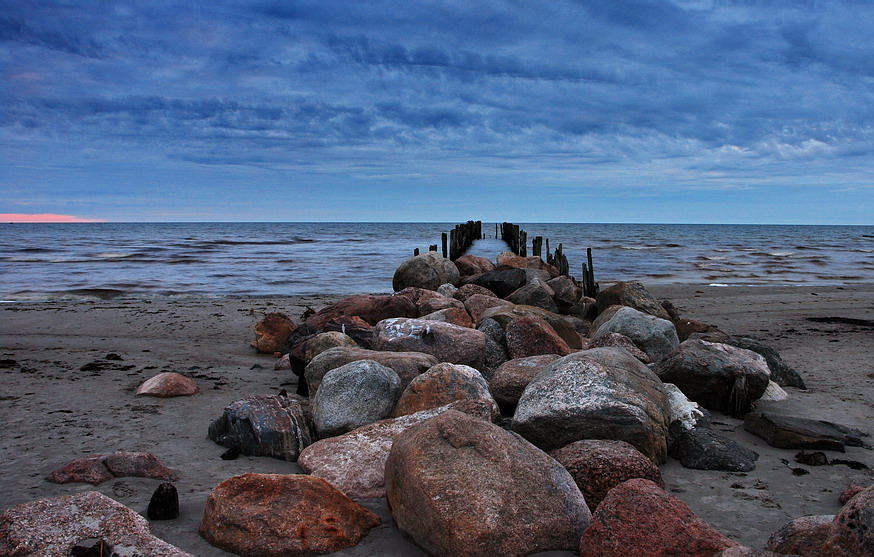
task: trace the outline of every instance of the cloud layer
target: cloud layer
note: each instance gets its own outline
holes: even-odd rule
[[[805,197],[830,192],[835,215],[860,223],[846,212],[872,201],[874,134],[873,4],[859,0],[770,2],[706,0],[557,1],[545,3],[492,2],[188,2],[182,6],[159,2],[10,2],[1,19],[0,148],[8,176],[0,178],[10,212],[35,204],[41,209],[159,219],[186,212],[226,220],[242,209],[249,218],[276,203],[254,204],[250,192],[298,201],[275,219],[347,219],[357,213],[366,219],[435,220],[481,217],[432,205],[458,194],[495,203],[495,219],[519,209],[495,196],[495,189],[521,196],[534,211],[538,204],[600,196],[599,219],[565,205],[556,219],[543,204],[541,220],[667,220],[676,195],[696,200],[702,212],[741,190],[754,202],[800,197],[796,211],[787,206],[770,220],[810,220]],[[677,215],[674,220],[707,220],[704,214]],[[632,196],[652,198],[655,203],[633,205]],[[414,215],[405,209],[418,200],[425,202]]]

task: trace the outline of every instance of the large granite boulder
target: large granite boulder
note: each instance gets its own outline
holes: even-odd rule
[[[374,333],[374,349],[384,351],[408,351],[421,352],[433,355],[438,361],[462,364],[479,369],[484,366],[484,353],[486,346],[485,335],[478,330],[446,323],[416,319],[395,318],[382,321],[376,325]]]
[[[644,351],[653,362],[657,362],[664,358],[679,345],[679,341],[674,324],[667,320],[658,318],[630,307],[624,306],[617,309],[613,315],[594,330],[590,337],[595,341],[600,337],[609,333],[619,333],[631,339],[637,347]]]
[[[481,401],[489,405],[493,410],[493,415],[497,416],[499,412],[497,405],[490,392],[488,384],[480,372],[471,367],[459,364],[440,363],[414,379],[403,392],[393,412],[394,417],[406,415],[443,406],[459,400],[474,400]]]
[[[668,452],[669,456],[677,460],[686,468],[704,470],[714,470],[736,472],[748,472],[755,469],[755,463],[758,458],[758,453],[741,445],[720,433],[707,428],[693,428],[680,434],[673,440]]]
[[[828,535],[823,545],[822,556],[849,557],[874,555],[874,486],[869,486],[846,503],[835,517],[830,526]]]
[[[645,352],[638,348],[630,338],[622,334],[613,332],[608,332],[600,335],[590,343],[589,348],[610,347],[622,348],[626,350],[644,364],[649,364],[651,361],[649,357]]]
[[[530,256],[522,257],[510,251],[505,251],[498,255],[496,259],[496,266],[498,270],[519,269],[533,270],[542,272],[543,280],[547,280],[559,276],[559,271],[555,266],[548,264],[539,256]]]
[[[315,357],[306,367],[304,371],[304,376],[309,387],[310,397],[316,393],[325,374],[331,370],[354,361],[365,360],[371,360],[394,370],[401,379],[402,388],[406,388],[412,379],[436,365],[438,361],[434,356],[420,352],[389,352],[356,348],[338,348],[329,349]]]
[[[417,424],[422,422],[450,409],[454,409],[487,421],[492,419],[492,405],[486,402],[466,400],[400,417],[382,420],[356,429],[345,434],[317,441],[303,450],[297,463],[305,472],[326,480],[350,497],[357,498],[377,498],[385,496],[385,463],[396,436]]]
[[[373,528],[380,524],[380,520],[375,514],[356,503],[323,479],[314,476],[287,474],[254,474],[250,473],[232,477],[218,484],[208,496],[200,526],[200,535],[213,546],[238,555],[255,557],[312,556],[331,553],[356,545]]]
[[[546,450],[556,449],[575,441],[585,439],[610,439],[627,441],[657,464],[666,462],[669,407],[661,381],[644,365],[624,350],[612,348],[598,348],[572,354],[555,361],[529,383],[519,400],[513,419],[512,429],[536,445]]]
[[[864,446],[862,438],[867,436],[866,433],[843,425],[821,420],[817,420],[756,411],[750,412],[744,416],[744,429],[766,441],[771,446],[785,449],[830,450],[845,452],[845,446]]]
[[[288,461],[296,461],[300,451],[312,442],[314,437],[311,424],[299,403],[280,395],[254,395],[235,402],[225,408],[222,415],[210,424],[208,431],[209,438],[222,446],[239,449],[242,454],[249,456],[267,456]]]
[[[453,294],[454,298],[464,303],[471,297],[478,294],[493,298],[498,298],[496,294],[490,290],[484,287],[471,283],[465,284],[458,288]]]
[[[798,554],[807,557],[829,557],[822,554],[823,545],[829,536],[834,515],[820,515],[800,517],[791,521],[772,534],[767,541],[767,549],[780,554]],[[832,554],[836,556],[841,554]]]
[[[400,265],[395,271],[392,282],[393,288],[396,292],[408,287],[417,287],[436,291],[442,285],[446,283],[458,285],[460,280],[459,270],[451,260],[442,257],[435,252],[430,251],[409,259]]]
[[[51,473],[46,479],[51,482],[60,484],[71,483],[86,483],[97,485],[111,479],[122,477],[141,477],[154,479],[175,481],[178,479],[177,474],[166,466],[156,455],[146,452],[134,452],[120,451],[105,455],[100,454],[76,459]]]
[[[352,362],[330,371],[323,377],[319,388],[312,399],[312,413],[317,436],[323,438],[338,435],[390,416],[402,392],[401,380],[395,371],[372,360],[362,360]]]
[[[477,556],[521,556],[547,550],[570,550],[576,547],[582,533],[589,525],[590,513],[582,495],[568,472],[553,459],[520,438],[488,422],[450,410],[408,429],[396,437],[385,467],[387,499],[397,527],[430,555]]]
[[[504,298],[525,284],[527,280],[527,275],[524,269],[515,268],[508,270],[498,270],[485,273],[479,276],[472,283],[481,286],[496,294],[499,298]]]
[[[306,323],[316,329],[323,329],[330,321],[339,319],[343,317],[360,317],[372,326],[384,319],[395,317],[418,317],[418,309],[408,297],[391,295],[354,295],[342,299],[318,311],[307,319]]]
[[[282,313],[274,312],[268,314],[255,325],[255,339],[252,343],[252,346],[262,353],[273,353],[281,351],[287,338],[295,331],[297,327],[289,317]]]
[[[535,280],[528,283],[516,290],[506,297],[506,300],[518,305],[527,305],[541,308],[556,313],[558,312],[558,306],[553,298],[555,292],[544,282],[540,280]]]
[[[747,337],[730,337],[724,342],[727,344],[753,351],[764,357],[771,372],[770,376],[771,380],[784,387],[788,386],[803,389],[807,389],[803,380],[796,370],[786,364],[774,348],[758,340]]]
[[[556,303],[558,308],[561,313],[568,313],[572,307],[578,303],[582,297],[582,288],[573,278],[563,275],[547,281],[547,285],[554,291],[553,298]]]
[[[474,325],[471,317],[465,309],[452,307],[432,312],[421,316],[420,319],[432,321],[438,321],[468,328],[473,328]]]
[[[158,374],[147,380],[136,389],[136,396],[150,396],[164,398],[183,396],[190,396],[196,394],[199,390],[197,385],[193,380],[175,372],[166,372]]]
[[[118,555],[146,555],[154,557],[194,557],[189,554],[155,537],[151,532],[148,521],[136,512],[95,491],[86,492],[32,501],[10,507],[0,517],[0,555],[28,557],[68,557],[79,542],[90,539],[99,540],[106,549]]]
[[[436,291],[413,287],[408,287],[395,294],[397,296],[403,296],[408,298],[416,305],[419,316],[443,309],[450,308],[464,308],[464,304],[460,301],[452,297],[441,294]]]
[[[460,273],[461,277],[478,275],[495,270],[495,265],[488,259],[478,256],[467,254],[455,259],[455,264]]]
[[[522,393],[532,379],[550,364],[561,357],[556,354],[547,354],[508,360],[499,366],[489,380],[489,388],[495,400],[502,409],[510,410],[515,408]]]
[[[609,307],[615,305],[627,306],[664,320],[671,320],[671,316],[656,298],[639,282],[619,282],[599,292],[596,297],[596,301],[599,311],[604,311]]]
[[[711,557],[718,552],[738,544],[724,536],[694,514],[684,502],[670,495],[652,481],[645,479],[630,479],[610,491],[594,513],[591,527],[586,530],[582,537],[579,550],[581,557],[626,557],[632,555],[645,555],[649,557]]]
[[[544,318],[538,315],[524,315],[510,320],[505,327],[505,340],[509,357],[513,359],[546,354],[556,354],[562,356],[568,355],[573,351]]]
[[[359,346],[352,337],[340,331],[328,331],[316,334],[306,340],[304,351],[305,362],[309,362],[323,352],[332,348],[359,348]]]
[[[691,339],[684,342],[667,357],[660,361],[655,371],[663,381],[673,383],[690,399],[710,410],[724,411],[740,418],[750,410],[751,403],[761,397],[768,385],[770,372],[764,358],[754,352],[724,344]]]
[[[518,305],[506,305],[488,309],[481,313],[477,322],[487,319],[492,319],[500,324],[505,331],[509,322],[519,317],[530,316],[542,317],[572,350],[579,350],[583,348],[583,341],[580,335],[563,315],[532,306]]]
[[[644,478],[656,483],[662,489],[665,485],[659,469],[652,461],[627,442],[615,440],[580,440],[548,453],[569,471],[583,494],[590,509],[594,513],[597,507],[611,489],[627,480],[635,478]]]
[[[464,303],[466,311],[471,315],[473,321],[477,323],[482,319],[482,315],[491,308],[502,307],[511,307],[515,305],[494,295],[488,295],[476,293],[471,295],[465,299]]]

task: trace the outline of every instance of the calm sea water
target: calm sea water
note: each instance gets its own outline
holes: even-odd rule
[[[0,301],[19,301],[94,297],[257,296],[334,293],[390,292],[394,270],[418,248],[424,252],[455,225],[447,223],[89,223],[85,224],[0,224]],[[549,239],[552,250],[561,242],[573,275],[579,277],[587,246],[592,248],[596,278],[602,285],[619,280],[642,280],[645,284],[676,283],[707,285],[836,285],[874,282],[874,226],[672,225],[600,224],[522,224],[530,240],[539,235]],[[494,237],[495,223],[482,224],[488,239],[477,242],[471,252],[492,259],[506,247]]]

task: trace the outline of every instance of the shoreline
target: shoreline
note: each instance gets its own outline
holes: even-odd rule
[[[142,514],[159,481],[140,478],[119,478],[100,485],[48,483],[44,477],[75,458],[120,450],[150,451],[179,474],[180,519],[151,523],[156,536],[198,556],[230,555],[201,540],[197,530],[207,494],[219,481],[244,472],[301,473],[296,464],[263,457],[241,457],[230,462],[218,458],[224,449],[206,438],[207,426],[231,402],[255,393],[273,393],[294,383],[292,372],[272,370],[276,359],[249,348],[255,323],[267,312],[283,311],[297,323],[307,307],[319,309],[346,295],[301,296],[51,301],[0,304],[0,358],[17,362],[0,368],[5,389],[0,398],[0,418],[5,424],[0,460],[2,510],[19,502],[95,489]],[[829,420],[873,433],[874,342],[871,327],[809,321],[810,316],[874,320],[874,285],[714,287],[695,285],[644,283],[656,297],[670,299],[683,317],[711,323],[729,334],[753,336],[773,346],[804,377],[808,390],[787,388],[789,401],[761,404],[787,414]],[[742,422],[714,412],[715,428],[760,454],[756,470],[745,474],[688,470],[672,459],[661,468],[668,492],[682,499],[703,519],[732,540],[761,549],[769,535],[792,519],[807,515],[834,514],[840,507],[837,497],[848,483],[872,484],[874,473],[840,466],[805,467],[809,475],[793,476],[795,451],[775,449],[743,430]],[[397,531],[383,499],[361,501],[384,521],[357,545],[337,555],[424,555]],[[202,391],[192,398],[160,399],[133,396],[136,386],[161,371],[177,371],[195,379]],[[874,451],[849,446],[846,453],[827,453],[874,467]],[[98,372],[81,370],[92,361],[104,364]],[[106,360],[107,354],[118,354],[122,361]]]

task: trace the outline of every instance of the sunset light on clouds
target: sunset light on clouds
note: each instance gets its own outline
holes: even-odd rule
[[[10,213],[0,213],[0,222],[9,223],[74,223],[97,222],[106,222],[102,219],[92,219],[80,218],[72,215],[50,214],[32,214]]]

